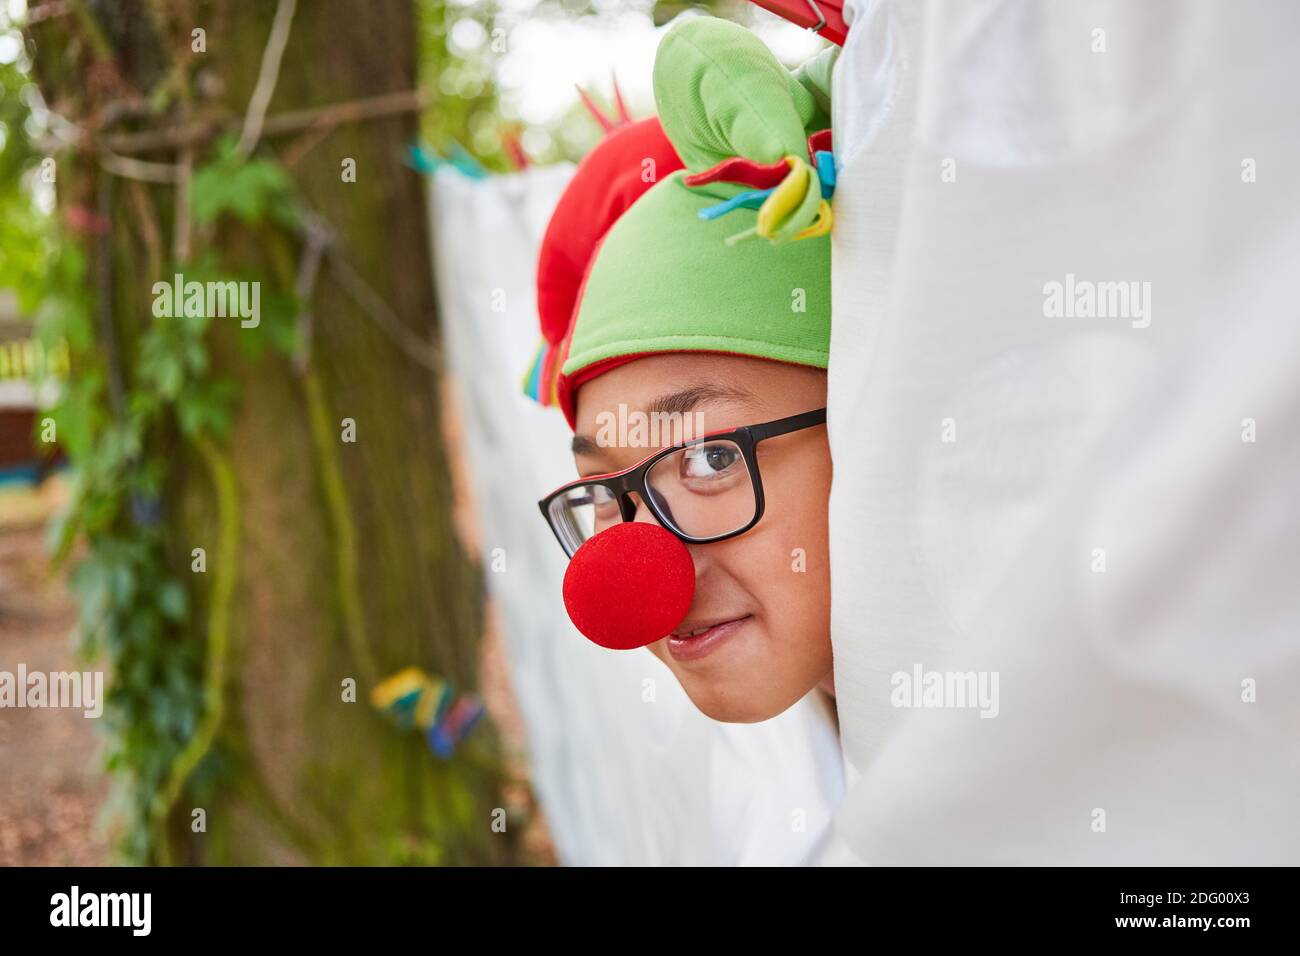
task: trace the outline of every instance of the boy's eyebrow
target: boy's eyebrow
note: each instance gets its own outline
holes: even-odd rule
[[[755,405],[762,403],[754,392],[742,386],[711,383],[685,388],[653,398],[645,407],[645,414],[652,416],[662,414],[685,414],[701,403],[729,401]],[[574,455],[598,455],[602,451],[595,441],[586,435],[575,434],[571,443],[571,450]]]
[[[572,454],[577,455],[594,455],[599,453],[599,448],[595,441],[585,435],[575,434],[572,440],[571,447]]]
[[[683,414],[692,410],[696,405],[707,402],[731,401],[754,405],[760,404],[758,396],[743,386],[711,383],[691,387],[662,395],[650,401],[646,406],[646,414]]]

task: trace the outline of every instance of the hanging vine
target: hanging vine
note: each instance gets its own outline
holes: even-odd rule
[[[113,674],[105,709],[111,740],[108,765],[121,782],[115,799],[124,823],[123,851],[131,862],[167,860],[167,819],[185,788],[208,789],[222,762],[216,744],[223,717],[239,524],[236,486],[223,444],[228,435],[235,384],[210,374],[211,317],[178,308],[150,323],[134,347],[134,360],[124,369],[109,368],[86,296],[81,253],[75,243],[61,243],[36,331],[43,342],[69,342],[75,372],[50,412],[76,468],[69,502],[53,527],[56,558],[67,559],[80,539],[85,553],[77,557],[69,579],[80,604],[79,646],[87,657],[103,657]],[[166,552],[161,491],[175,461],[177,439],[189,443],[212,478],[218,529],[204,627],[192,620],[191,595]],[[193,176],[192,199],[196,224],[208,225],[227,215],[243,223],[258,224],[267,216],[291,223],[293,204],[287,177],[268,159],[234,163],[228,146]],[[286,356],[293,350],[293,293],[272,291],[262,312],[268,341]],[[200,282],[236,280],[205,251],[197,260],[175,264],[173,270]],[[111,401],[107,383],[117,377],[124,384],[121,402]]]

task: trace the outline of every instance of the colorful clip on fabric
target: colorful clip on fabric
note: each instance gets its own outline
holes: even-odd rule
[[[842,47],[847,37],[848,28],[843,17],[844,0],[816,0],[815,4],[804,0],[750,0],[756,4],[801,27],[811,30],[830,42]]]
[[[432,175],[440,168],[449,165],[468,178],[475,179],[484,179],[489,175],[488,170],[458,142],[452,140],[449,158],[445,159],[424,142],[411,142],[407,148],[406,165],[424,175]]]
[[[424,175],[432,175],[445,161],[423,142],[413,142],[408,145],[406,163],[409,167]]]
[[[370,696],[372,705],[384,712],[403,730],[419,729],[434,753],[442,759],[450,758],[458,744],[464,740],[483,713],[485,708],[477,695],[467,692],[456,697],[452,685],[441,677],[428,675],[417,667],[409,667],[387,678],[374,688]]]
[[[466,694],[457,699],[443,719],[429,729],[426,734],[426,740],[431,750],[439,757],[445,760],[453,756],[455,748],[465,739],[482,716],[485,709],[481,700],[475,696]]]

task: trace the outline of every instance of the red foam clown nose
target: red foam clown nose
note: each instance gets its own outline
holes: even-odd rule
[[[581,633],[596,644],[611,649],[631,649],[645,646],[669,634],[685,618],[694,596],[695,568],[687,549],[678,538],[657,525],[627,521],[613,526],[588,539],[573,555],[563,582],[563,599],[570,618]]]

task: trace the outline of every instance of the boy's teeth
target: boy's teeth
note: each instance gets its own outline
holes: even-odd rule
[[[739,618],[723,620],[712,624],[699,627],[689,631],[679,631],[673,632],[670,636],[679,640],[684,639],[694,638],[721,626],[746,619],[750,615],[745,615]]]

